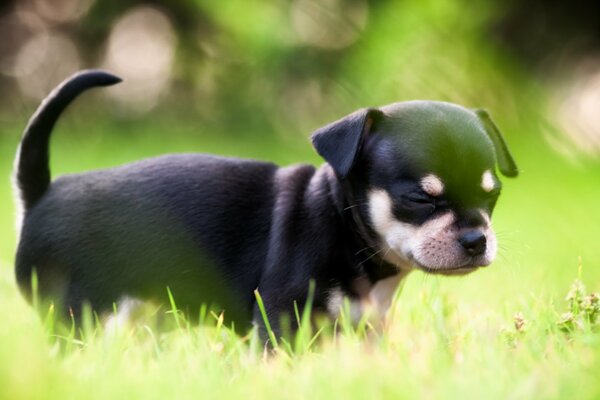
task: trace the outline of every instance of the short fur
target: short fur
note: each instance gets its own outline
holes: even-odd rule
[[[84,302],[89,302],[98,313],[109,311],[118,299],[129,298],[167,302],[167,286],[173,294],[178,305],[193,317],[204,302],[225,311],[225,316],[242,328],[261,321],[253,293],[257,288],[264,300],[272,327],[278,334],[281,314],[293,315],[294,302],[302,306],[306,300],[310,280],[315,282],[314,308],[332,314],[341,294],[359,302],[373,298],[378,307],[389,307],[391,293],[389,281],[395,283],[415,265],[432,273],[456,268],[448,258],[437,257],[435,266],[422,265],[400,246],[386,242],[386,232],[373,225],[369,194],[375,191],[385,192],[390,208],[385,216],[414,230],[450,213],[455,234],[445,238],[466,262],[460,268],[475,269],[474,239],[480,246],[484,228],[489,230],[489,217],[499,192],[483,193],[481,183],[483,171],[494,171],[496,157],[507,175],[516,175],[516,167],[500,135],[486,113],[484,123],[477,113],[449,103],[419,101],[360,110],[315,132],[312,143],[327,162],[319,168],[304,164],[281,168],[271,163],[199,154],[165,155],[110,169],[63,176],[49,182],[48,145],[51,129],[64,108],[80,93],[89,88],[117,83],[121,79],[100,71],[84,71],[64,82],[44,101],[26,128],[17,157],[15,176],[25,211],[16,259],[16,278],[25,296],[31,297],[31,279],[34,269],[38,276],[40,297],[58,302],[64,315],[79,317]],[[421,179],[432,174],[442,180],[444,191],[436,199],[421,191]]]

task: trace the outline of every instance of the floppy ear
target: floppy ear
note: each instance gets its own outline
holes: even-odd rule
[[[337,121],[316,130],[313,134],[311,140],[316,150],[332,167],[339,178],[342,179],[346,178],[355,162],[362,146],[364,139],[371,129],[373,124],[377,119],[381,118],[383,114],[380,110],[373,108],[359,110]]]
[[[516,177],[519,172],[515,162],[506,144],[502,135],[497,127],[491,119],[489,115],[485,110],[479,109],[474,111],[482,123],[486,132],[493,143],[500,172],[505,176],[510,177]]]

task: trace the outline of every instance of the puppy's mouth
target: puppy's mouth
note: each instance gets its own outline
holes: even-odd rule
[[[481,257],[467,257],[464,261],[457,265],[449,266],[435,266],[435,267],[426,265],[415,258],[413,254],[402,254],[392,248],[391,251],[401,259],[405,260],[414,267],[426,273],[439,275],[454,276],[465,275],[489,264],[479,259]]]
[[[470,261],[464,265],[455,267],[432,268],[425,266],[417,262],[413,262],[415,266],[424,272],[431,274],[445,275],[449,276],[460,275],[466,275],[476,270],[481,267],[477,265],[473,265],[471,261]]]

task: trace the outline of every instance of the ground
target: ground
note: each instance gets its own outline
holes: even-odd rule
[[[90,322],[80,334],[55,332],[51,316],[40,318],[21,297],[14,283],[13,260],[15,247],[14,214],[8,177],[19,135],[2,135],[0,174],[6,178],[0,188],[0,305],[6,318],[0,326],[0,389],[3,398],[217,398],[534,398],[600,398],[600,328],[591,293],[600,291],[600,256],[598,252],[600,188],[600,170],[593,162],[573,164],[550,151],[541,139],[521,138],[513,152],[523,174],[516,180],[507,180],[493,219],[500,243],[499,257],[492,266],[465,277],[451,278],[412,273],[396,297],[388,328],[381,336],[371,333],[367,325],[352,329],[343,320],[323,331],[314,339],[308,332],[295,343],[283,343],[269,356],[253,334],[238,338],[218,323],[218,316],[207,315],[205,326],[189,326],[169,310],[159,310],[181,327],[164,332],[155,329],[151,318],[110,335]],[[170,129],[166,139],[162,128],[170,123],[143,122],[127,125],[109,120],[84,129],[87,120],[67,119],[54,137],[52,155],[53,175],[115,165],[159,153],[179,151],[203,151],[273,160],[283,164],[304,161],[319,163],[306,137],[269,137],[269,141],[257,141],[253,135],[231,137],[219,132],[202,132],[190,136],[188,129]],[[22,127],[17,125],[6,128],[18,132]]]

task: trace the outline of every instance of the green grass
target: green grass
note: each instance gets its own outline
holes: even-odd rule
[[[445,289],[441,280],[424,285],[417,278],[409,282],[398,296],[392,322],[385,335],[374,335],[368,327],[359,330],[337,325],[337,334],[324,334],[312,343],[310,333],[303,339],[311,345],[293,349],[280,346],[269,356],[253,333],[243,338],[234,335],[212,315],[203,326],[190,326],[179,316],[176,323],[180,327],[165,332],[156,330],[150,317],[111,333],[85,322],[80,334],[56,335],[49,318],[45,325],[20,298],[14,289],[7,265],[0,279],[4,309],[10,310],[0,331],[0,382],[3,398],[172,398],[237,398],[241,396],[253,398],[408,398],[461,396],[465,398],[562,398],[577,393],[577,398],[598,398],[597,372],[600,365],[599,304],[589,302],[589,295],[576,280],[569,301],[557,301],[528,295],[525,299],[504,301],[505,309],[501,311],[485,308]]]
[[[595,185],[600,174],[590,166],[571,166],[546,151],[525,156],[527,148],[523,144],[515,150],[524,175],[515,181],[507,181],[495,218],[501,246],[499,259],[493,266],[463,278],[441,278],[418,273],[411,274],[396,299],[389,326],[383,335],[373,334],[365,323],[356,330],[342,321],[321,331],[316,340],[308,329],[294,342],[280,341],[274,355],[268,356],[254,333],[242,338],[231,333],[217,315],[206,314],[207,324],[192,327],[180,318],[171,330],[157,330],[154,318],[148,317],[112,335],[88,322],[80,336],[68,331],[57,335],[51,318],[40,318],[18,293],[13,280],[12,262],[15,243],[11,206],[2,209],[3,226],[0,259],[0,305],[6,314],[0,329],[0,392],[3,398],[171,398],[367,398],[438,398],[442,397],[491,398],[599,398],[600,338],[599,326],[588,321],[579,303],[564,300],[573,282],[579,275],[588,285],[585,295],[600,289],[597,240],[600,193]],[[305,160],[317,161],[305,139],[269,139],[267,147],[250,137],[233,139],[214,133],[202,133],[196,138],[185,132],[171,131],[167,145],[159,139],[161,133],[150,128],[151,123],[140,123],[139,130],[109,134],[117,128],[103,125],[87,135],[70,134],[59,128],[53,144],[53,169],[61,173],[108,166],[167,151],[201,150],[276,160],[282,163]],[[1,168],[8,175],[14,143],[5,141]],[[151,311],[173,320],[179,313],[163,309]],[[7,184],[1,190],[2,204],[11,204]]]
[[[51,153],[53,176],[115,165],[168,152],[197,151],[270,160],[283,164],[320,161],[307,141],[309,131],[355,108],[406,99],[427,98],[453,101],[473,107],[487,107],[508,140],[522,173],[517,180],[504,179],[504,189],[493,218],[501,249],[495,264],[463,278],[445,278],[416,273],[409,275],[394,304],[386,332],[374,335],[366,323],[354,329],[343,319],[317,333],[306,330],[296,340],[278,341],[276,353],[268,357],[254,334],[243,337],[233,336],[218,316],[203,310],[207,324],[191,327],[173,307],[147,311],[151,315],[111,336],[89,321],[81,333],[56,331],[52,317],[39,317],[17,292],[12,269],[16,244],[11,190],[8,179],[19,133],[32,109],[22,113],[22,118],[0,119],[0,237],[0,307],[5,315],[0,326],[0,399],[215,398],[312,398],[367,399],[390,398],[537,399],[550,398],[600,398],[600,332],[587,303],[565,300],[578,278],[588,286],[579,298],[600,291],[600,162],[580,157],[574,165],[551,151],[542,134],[554,131],[547,99],[552,94],[491,44],[481,28],[492,12],[482,13],[472,3],[429,1],[388,2],[371,15],[372,23],[359,44],[346,54],[335,76],[326,76],[321,114],[312,109],[288,110],[274,88],[268,62],[274,57],[263,45],[265,36],[279,37],[276,24],[260,25],[260,30],[241,32],[254,45],[241,47],[268,79],[255,78],[250,86],[260,88],[257,102],[272,119],[272,130],[240,132],[209,128],[205,121],[175,116],[177,106],[166,106],[136,121],[117,119],[111,110],[90,109],[94,96],[86,96],[62,118],[54,134]],[[158,320],[171,321],[172,330],[157,330]],[[229,8],[208,7],[226,20]],[[399,3],[410,12],[392,12]],[[235,13],[243,24],[248,16]],[[306,314],[290,317],[307,320]],[[301,106],[311,102],[299,99]]]
[[[588,284],[588,292],[600,291],[600,275],[598,247],[600,211],[599,169],[592,163],[574,166],[553,155],[542,143],[530,138],[517,141],[513,149],[523,173],[516,181],[505,180],[505,188],[494,219],[500,242],[500,254],[495,265],[463,278],[445,278],[416,273],[409,276],[395,303],[390,324],[383,335],[371,334],[367,325],[354,329],[342,322],[323,330],[316,339],[307,331],[294,342],[280,341],[275,354],[267,358],[256,336],[237,337],[219,322],[219,316],[207,314],[205,326],[191,326],[179,319],[172,330],[160,331],[151,317],[111,336],[89,323],[81,336],[66,331],[57,336],[51,318],[39,318],[16,290],[12,269],[15,239],[9,182],[0,187],[2,228],[0,232],[0,305],[6,314],[0,329],[0,392],[3,398],[111,398],[116,397],[249,398],[412,398],[416,397],[517,398],[597,398],[600,394],[597,372],[600,367],[600,333],[587,322],[576,322],[582,315],[564,299],[581,266],[581,279]],[[318,162],[306,139],[300,136],[283,137],[270,135],[260,142],[252,135],[229,136],[220,132],[200,132],[192,135],[186,125],[151,120],[132,124],[110,121],[86,128],[85,121],[66,117],[55,133],[52,150],[53,175],[115,165],[148,156],[175,151],[204,151],[274,160],[283,164],[302,161]],[[8,177],[18,135],[2,137],[0,169]],[[170,320],[179,315],[172,310],[152,310]],[[564,312],[575,313],[575,321],[565,317]]]

